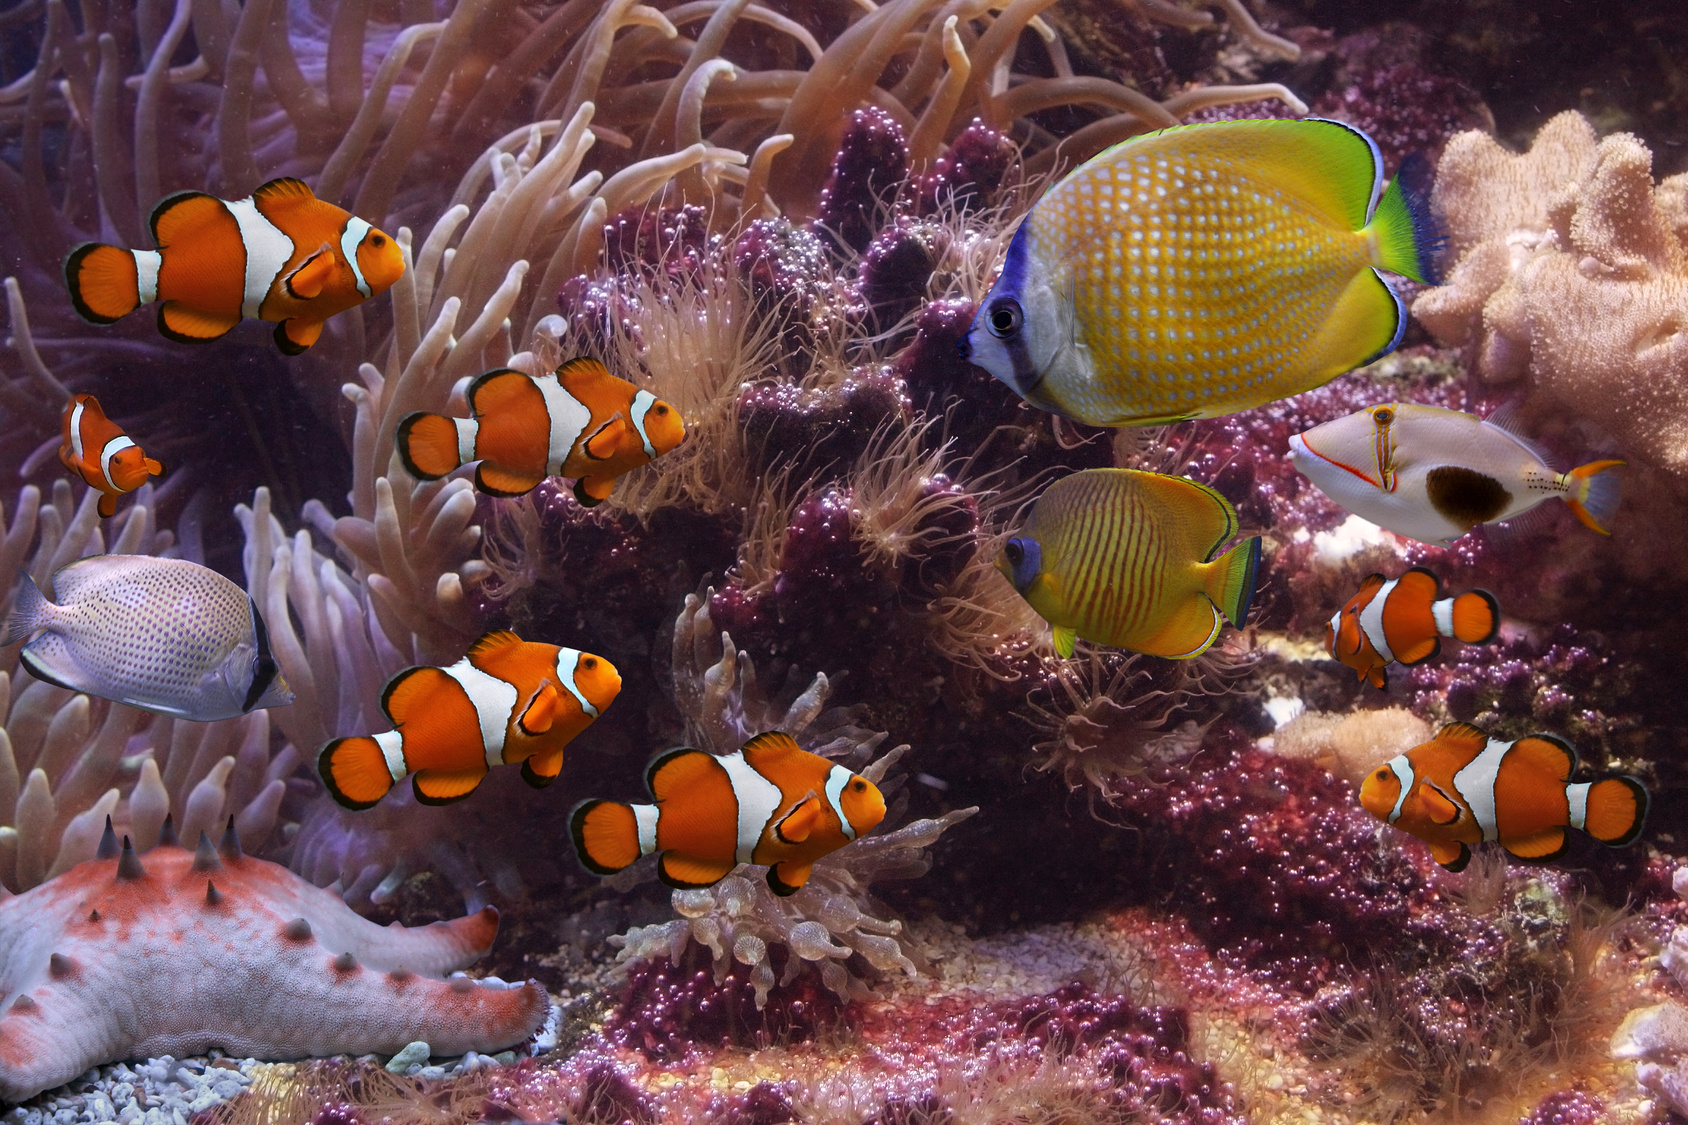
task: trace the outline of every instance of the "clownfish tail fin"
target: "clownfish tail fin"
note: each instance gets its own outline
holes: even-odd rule
[[[139,260],[136,252],[105,244],[89,242],[75,247],[66,258],[64,268],[65,280],[73,306],[83,319],[96,324],[111,324],[133,311],[155,295],[143,299]],[[148,252],[155,261],[157,252]],[[152,271],[156,278],[156,264]]]
[[[1240,544],[1215,561],[1208,575],[1205,592],[1232,625],[1239,628],[1244,625],[1255,591],[1261,556],[1261,538],[1256,536]]]
[[[318,771],[329,792],[340,805],[353,810],[372,808],[394,785],[383,749],[374,737],[361,736],[334,739],[325,744],[319,754]]]
[[[1587,790],[1584,830],[1602,843],[1612,847],[1626,846],[1635,842],[1643,831],[1650,804],[1650,795],[1643,783],[1631,776],[1618,776],[1593,783]]]
[[[435,480],[459,468],[463,461],[460,454],[459,430],[456,419],[431,413],[418,412],[407,415],[400,423],[396,432],[395,443],[406,470],[419,480]]]
[[[1488,642],[1497,635],[1500,619],[1498,602],[1490,592],[1478,589],[1462,594],[1452,600],[1451,619],[1454,637],[1462,642],[1471,644]]]
[[[638,818],[632,805],[599,799],[589,799],[576,806],[570,816],[571,835],[580,863],[595,874],[610,875],[634,863],[642,855]]]
[[[1563,478],[1570,494],[1564,500],[1579,520],[1586,526],[1602,535],[1610,535],[1609,527],[1619,505],[1621,485],[1621,478],[1611,470],[1626,467],[1627,461],[1609,459],[1592,462],[1570,470]]]

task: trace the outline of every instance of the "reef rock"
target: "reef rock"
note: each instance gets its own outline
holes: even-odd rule
[[[1631,1010],[1614,1033],[1610,1042],[1612,1057],[1622,1060],[1638,1060],[1636,1075],[1640,1085],[1658,1095],[1679,1114],[1688,1114],[1688,1008],[1673,999],[1661,1003]],[[1673,931],[1659,960],[1679,986],[1688,989],[1688,925]],[[1688,866],[1674,872],[1673,888],[1679,899],[1688,901]]]
[[[1651,152],[1631,134],[1614,134],[1597,141],[1590,123],[1573,111],[1549,120],[1526,153],[1509,154],[1484,132],[1466,132],[1452,138],[1441,160],[1432,203],[1445,221],[1456,261],[1444,285],[1420,295],[1412,312],[1443,345],[1476,345],[1476,369],[1489,382],[1502,383],[1528,377],[1533,409],[1548,401],[1560,415],[1583,417],[1622,443],[1626,455],[1641,459],[1688,484],[1688,174],[1673,176],[1654,186]]]
[[[0,1099],[14,1103],[74,1078],[93,1065],[134,1057],[201,1054],[215,1045],[233,1055],[278,1060],[338,1054],[391,1053],[422,1039],[441,1055],[496,1051],[524,1040],[539,1028],[549,1011],[549,998],[538,983],[436,979],[473,962],[489,949],[498,927],[496,910],[411,929],[380,926],[354,914],[336,894],[311,886],[278,864],[243,855],[232,825],[216,849],[203,833],[194,852],[177,845],[171,833],[141,860],[124,839],[120,850],[109,823],[98,856],[23,894],[0,902]]]

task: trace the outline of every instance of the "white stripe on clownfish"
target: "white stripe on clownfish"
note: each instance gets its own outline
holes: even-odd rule
[[[749,863],[769,824],[783,801],[783,795],[779,786],[762,775],[745,760],[742,750],[731,754],[717,757],[716,761],[727,774],[737,805],[737,845],[735,851],[735,862]]]
[[[363,239],[372,228],[368,222],[355,215],[350,215],[343,228],[340,242],[342,254],[352,271],[356,287],[360,295],[367,299],[372,296],[372,290],[365,278],[358,263],[357,250]]]
[[[1585,830],[1588,796],[1593,783],[1575,783],[1566,785],[1566,796],[1568,805],[1570,826],[1579,830]]]
[[[1359,623],[1365,635],[1384,662],[1392,662],[1395,658],[1387,642],[1382,618],[1389,598],[1398,584],[1398,580],[1390,580],[1382,585],[1359,614]]]
[[[381,750],[389,773],[395,784],[408,775],[408,768],[403,749],[403,735],[398,729],[372,735],[373,740]]]
[[[644,451],[648,459],[654,460],[657,454],[653,444],[646,431],[645,419],[648,412],[657,401],[654,395],[645,390],[638,390],[633,398],[630,411],[632,423],[642,442]]]
[[[657,833],[660,811],[656,805],[630,805],[635,818],[640,855],[649,855],[657,849]]]
[[[532,380],[542,396],[550,423],[548,442],[546,474],[550,476],[561,475],[563,466],[584,431],[591,421],[591,410],[563,388],[553,373]]]
[[[121,434],[108,440],[101,452],[100,464],[102,476],[108,485],[119,492],[123,491],[112,478],[110,472],[110,466],[115,455],[124,449],[134,447],[136,443],[127,436]]]
[[[486,761],[489,767],[502,764],[507,727],[518,702],[518,689],[513,685],[476,667],[467,656],[442,670],[459,683],[475,709],[482,736]]]
[[[258,211],[254,198],[250,197],[236,201],[219,201],[236,221],[245,257],[245,283],[241,316],[249,318],[258,318],[263,301],[267,298],[295,251],[294,240]]]
[[[576,672],[578,661],[582,655],[580,650],[564,647],[559,649],[556,666],[561,683],[575,699],[586,715],[595,718],[599,717],[599,710],[587,698],[576,683]]]
[[[1515,743],[1489,738],[1485,747],[1472,761],[1453,775],[1453,786],[1472,813],[1475,822],[1481,830],[1484,842],[1498,840],[1497,797],[1496,790],[1499,770],[1504,759]]]
[[[479,459],[474,453],[480,424],[477,418],[470,418],[453,418],[457,428],[458,455],[460,463],[466,464]]]
[[[1387,819],[1387,824],[1396,824],[1400,816],[1415,779],[1414,771],[1408,757],[1403,754],[1391,760],[1388,764],[1396,778],[1399,788],[1397,800]]]
[[[837,817],[845,839],[853,841],[856,837],[856,832],[842,808],[841,797],[852,776],[850,771],[841,766],[835,765],[829,771],[825,789],[827,801]]]
[[[1455,635],[1453,620],[1455,598],[1445,598],[1432,603],[1431,610],[1434,623],[1437,630],[1441,635],[1450,637]]]
[[[84,446],[82,434],[82,421],[87,400],[78,398],[74,405],[69,427],[73,459],[80,463],[84,454]]]
[[[137,272],[137,285],[139,304],[148,304],[157,300],[159,272],[162,264],[162,253],[158,251],[132,250]]]

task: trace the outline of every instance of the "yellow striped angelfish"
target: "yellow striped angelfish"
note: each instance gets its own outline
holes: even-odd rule
[[[1377,271],[1388,270],[1424,282],[1434,281],[1433,259],[1442,241],[1428,212],[1428,177],[1405,165],[1385,191],[1379,149],[1364,132],[1341,122],[1307,119],[1217,122],[1172,128],[1128,140],[1091,159],[1053,187],[1030,211],[1012,238],[1001,274],[976,314],[961,352],[1033,405],[1091,426],[1150,425],[1237,412],[1312,389],[1397,347],[1407,323],[1406,306]]]
[[[1021,534],[1008,540],[995,564],[1037,613],[1052,625],[1057,653],[1070,657],[1078,635],[1097,643],[1175,659],[1193,658],[1213,644],[1225,619],[1240,628],[1247,616],[1259,568],[1261,541],[1257,535],[1219,556],[1219,549],[1236,534],[1239,522],[1233,506],[1214,489],[1180,477],[1136,470],[1103,468],[1080,471],[1055,482],[1039,497]]]

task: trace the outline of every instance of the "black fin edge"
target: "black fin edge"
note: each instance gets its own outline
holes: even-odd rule
[[[330,763],[334,750],[348,738],[337,738],[325,743],[319,752],[317,762],[318,772],[328,792],[339,805],[353,811],[361,811],[374,807],[380,800],[365,802],[356,801],[346,796],[339,788],[333,777]]]
[[[623,869],[604,866],[591,858],[585,845],[583,831],[585,818],[592,810],[601,805],[617,803],[602,799],[593,798],[582,801],[576,805],[569,815],[570,832],[578,861],[587,871],[600,876],[612,875]]]

